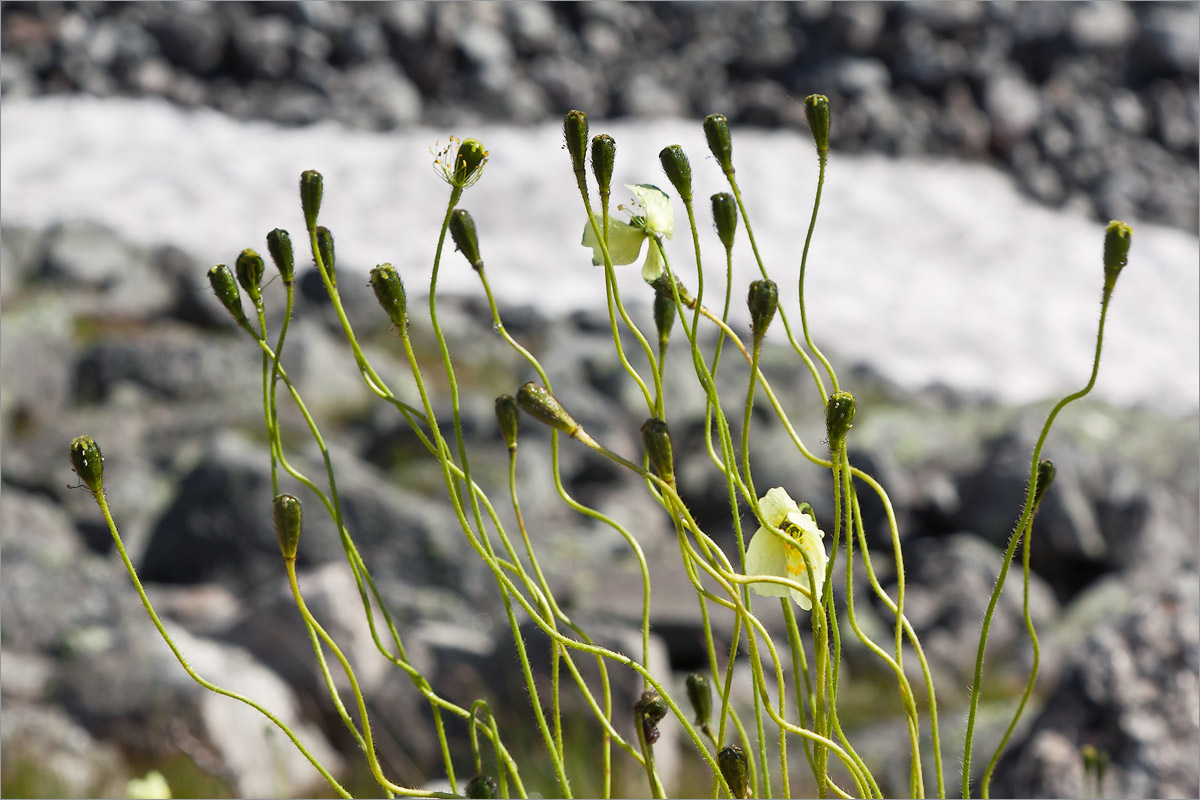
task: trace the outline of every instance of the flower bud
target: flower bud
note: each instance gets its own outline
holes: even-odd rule
[[[532,382],[527,382],[518,391],[517,404],[524,411],[538,421],[592,446],[596,443],[571,416],[553,395],[542,385]]]
[[[249,324],[242,306],[236,281],[231,270],[225,265],[216,265],[209,270],[208,275],[210,283],[219,300],[238,324],[244,328],[248,328]]]
[[[323,186],[323,177],[317,170],[308,170],[302,173],[300,180],[300,191],[302,208],[307,228],[311,230],[316,226],[318,213],[322,202]]]
[[[704,118],[703,128],[710,149],[724,173],[728,175],[734,171],[732,163],[732,149],[731,138],[726,117],[720,114],[710,114]]]
[[[498,786],[496,781],[489,776],[480,774],[473,777],[468,783],[466,787],[466,798],[482,798],[488,800],[498,797]]]
[[[663,149],[659,154],[660,162],[665,173],[675,188],[682,202],[690,203],[692,199],[692,173],[689,161],[680,146],[672,145]]]
[[[830,129],[830,116],[828,100],[826,96],[818,94],[808,95],[805,101],[805,110],[808,123],[818,151],[821,155],[828,151],[828,141]]]
[[[324,226],[317,226],[316,234],[319,256],[331,282],[336,285],[334,240],[331,232]]]
[[[827,433],[831,451],[838,452],[841,448],[852,423],[855,413],[855,400],[852,394],[843,390],[830,396],[827,404],[826,413]]]
[[[749,796],[749,772],[747,758],[742,748],[736,745],[728,745],[720,750],[717,756],[718,766],[734,798],[745,798]]]
[[[249,248],[242,251],[235,263],[238,282],[257,306],[261,301],[261,283],[264,272],[264,264],[260,254]]]
[[[1131,244],[1132,230],[1128,224],[1114,219],[1106,227],[1104,248],[1105,290],[1106,295],[1111,294],[1119,274],[1126,264]]]
[[[654,691],[645,691],[634,707],[637,722],[641,725],[645,741],[648,745],[652,745],[659,739],[660,735],[657,725],[666,715],[668,711],[668,706],[658,693]]]
[[[69,449],[73,469],[89,490],[94,494],[102,492],[103,460],[100,450],[92,437],[88,436],[80,436],[73,439],[70,444]]]
[[[654,283],[655,297],[653,308],[654,321],[657,329],[660,349],[666,349],[672,327],[676,316],[676,307],[674,298],[665,285],[665,281],[660,279]]]
[[[266,237],[269,252],[275,265],[279,272],[285,285],[291,285],[294,277],[294,260],[292,244],[290,236],[286,230],[277,228],[271,231]]]
[[[283,556],[286,560],[293,560],[296,556],[301,529],[302,510],[300,501],[294,496],[287,494],[278,494],[273,501],[273,515],[276,534]]]
[[[657,294],[662,294],[674,300],[674,290],[678,291],[680,302],[686,307],[693,309],[695,308],[695,299],[677,277],[673,288],[666,273],[665,273],[651,283]]]
[[[663,481],[669,484],[674,483],[673,450],[669,429],[665,421],[652,417],[645,422],[641,428],[642,441],[651,466]]]
[[[711,199],[714,222],[718,235],[727,251],[732,249],[738,220],[736,200],[731,194],[722,192],[712,195]]]
[[[1037,468],[1037,482],[1034,494],[1034,508],[1036,509],[1040,504],[1046,492],[1052,483],[1056,475],[1056,468],[1055,464],[1052,460],[1047,458],[1040,461]]]
[[[601,197],[609,196],[611,189],[611,180],[613,172],[615,159],[615,140],[607,134],[600,134],[592,139],[591,148],[591,157],[593,173],[596,179]]]
[[[475,225],[471,216],[465,209],[455,209],[451,215],[449,226],[452,237],[458,249],[476,270],[480,270],[484,267],[480,255]]]
[[[370,273],[370,282],[379,303],[394,325],[403,336],[407,331],[406,293],[403,284],[394,267],[387,263],[376,266]]]
[[[571,157],[574,172],[581,178],[584,172],[584,156],[587,145],[588,123],[586,114],[578,110],[571,110],[564,117],[564,130],[566,145]]]
[[[752,324],[752,331],[755,341],[760,341],[763,337],[778,308],[778,291],[776,283],[768,278],[754,281],[750,284],[748,296],[748,303]]]
[[[497,397],[495,401],[495,412],[498,425],[510,453],[515,451],[517,447],[518,423],[518,411],[516,401],[511,395],[504,394]]]
[[[488,156],[487,152],[479,141],[471,137],[461,142],[457,152],[452,180],[453,185],[460,188],[466,188],[477,182]]]
[[[708,725],[711,717],[711,707],[712,703],[711,690],[707,679],[699,673],[691,673],[686,680],[686,691],[689,702],[695,713],[695,723],[703,727]]]

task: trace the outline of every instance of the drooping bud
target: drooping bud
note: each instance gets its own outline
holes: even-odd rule
[[[1119,274],[1126,264],[1131,244],[1132,229],[1128,224],[1114,219],[1108,223],[1105,234],[1104,253],[1105,285],[1104,290],[1106,295],[1111,294]]]
[[[736,200],[731,194],[722,192],[712,195],[711,199],[714,222],[718,235],[727,251],[732,250],[738,220]]]
[[[334,240],[331,232],[324,226],[317,226],[316,233],[318,251],[322,264],[327,273],[331,283],[336,284]]]
[[[474,269],[480,270],[484,267],[480,256],[476,228],[471,215],[464,209],[459,208],[452,212],[449,225],[451,234],[457,248],[464,256]]]
[[[510,453],[515,451],[517,447],[518,423],[518,411],[516,401],[511,395],[504,394],[497,397],[495,401],[495,412],[498,425]]]
[[[831,452],[838,452],[844,444],[847,433],[852,426],[852,422],[855,414],[855,398],[850,392],[840,391],[830,396],[827,404],[826,413],[827,433]]]
[[[588,121],[585,113],[578,110],[571,110],[564,116],[564,130],[566,145],[571,157],[573,169],[577,176],[582,177],[584,170],[584,158],[587,145],[588,129]]]
[[[302,510],[300,501],[294,496],[287,494],[278,494],[273,501],[273,515],[276,534],[283,557],[287,560],[293,560],[296,556],[301,529]]]
[[[286,230],[277,228],[268,233],[266,238],[269,252],[275,265],[279,272],[285,285],[291,285],[294,277],[294,258],[292,244],[290,236]]]
[[[695,299],[677,277],[673,287],[667,274],[664,271],[664,274],[651,283],[657,294],[663,294],[670,298],[674,299],[674,291],[677,289],[680,301],[685,307],[695,309]]]
[[[317,170],[308,170],[302,173],[300,180],[300,188],[301,202],[307,228],[311,231],[316,226],[318,214],[322,202],[323,188],[323,177]]]
[[[689,161],[679,145],[672,145],[663,149],[659,154],[660,162],[665,173],[675,188],[682,202],[690,203],[692,199],[692,173]]]
[[[643,443],[651,466],[663,481],[669,484],[674,484],[673,449],[669,430],[665,421],[652,417],[646,421],[640,429]]]
[[[544,424],[576,438],[590,446],[596,446],[595,442],[572,417],[555,397],[542,385],[532,382],[527,382],[518,390],[517,401],[518,406],[533,418]]]
[[[474,184],[481,175],[483,166],[487,160],[488,154],[479,141],[471,137],[461,142],[456,155],[452,183],[456,187],[464,189]]]
[[[1036,509],[1040,504],[1046,492],[1052,483],[1056,475],[1056,468],[1055,464],[1052,460],[1047,458],[1040,461],[1037,468],[1037,482],[1034,494],[1034,508]]]
[[[720,750],[717,756],[718,766],[734,798],[747,798],[749,794],[749,772],[747,758],[742,748],[736,745],[728,745]]]
[[[73,469],[86,486],[94,495],[102,491],[103,465],[103,458],[99,448],[91,436],[80,436],[73,439],[69,446],[69,451]]]
[[[498,797],[498,784],[494,779],[487,775],[480,774],[473,777],[468,783],[466,787],[466,798],[480,798],[486,800],[490,800]]]
[[[828,97],[818,94],[808,95],[805,101],[805,110],[808,123],[818,152],[822,154],[827,153],[830,128],[830,117]]]
[[[668,714],[668,706],[658,693],[654,691],[645,691],[634,707],[636,722],[641,725],[645,741],[648,745],[652,745],[661,737],[657,725]]]
[[[654,284],[655,292],[655,298],[653,308],[653,315],[658,334],[660,351],[666,348],[676,315],[676,307],[674,298],[667,288],[665,280],[661,279]]]
[[[748,303],[752,324],[752,331],[755,341],[760,341],[763,337],[778,308],[778,289],[776,283],[768,278],[754,281],[750,284],[748,296]]]
[[[695,723],[703,727],[710,723],[712,700],[710,687],[706,678],[698,673],[691,673],[686,680],[686,691],[689,702],[695,713]]]
[[[404,335],[407,331],[407,318],[406,293],[402,282],[395,268],[390,264],[380,264],[370,271],[370,282],[379,303],[395,327]]]
[[[723,171],[726,175],[733,174],[731,137],[726,116],[719,114],[710,114],[704,118],[703,127],[709,148]]]
[[[241,327],[248,328],[249,324],[244,312],[241,302],[237,284],[232,272],[226,265],[216,265],[209,270],[208,275],[211,286],[222,304]]]
[[[611,191],[611,181],[614,167],[616,146],[613,138],[607,134],[599,134],[591,140],[591,158],[593,173],[597,181],[601,198],[608,196]]]
[[[242,289],[246,291],[253,303],[257,304],[261,303],[261,283],[264,272],[264,264],[260,255],[252,249],[247,248],[240,253],[235,263],[238,282]]]

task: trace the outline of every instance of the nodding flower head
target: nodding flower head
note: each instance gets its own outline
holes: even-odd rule
[[[631,264],[639,257],[644,242],[648,239],[655,239],[650,243],[642,271],[643,279],[651,284],[664,273],[664,264],[658,248],[662,238],[672,238],[674,229],[674,220],[670,197],[662,190],[650,184],[625,185],[635,195],[629,206],[619,206],[631,214],[630,223],[610,219],[608,234],[608,251],[613,265]],[[603,251],[590,223],[586,222],[581,245],[592,248],[594,265],[603,264]]]
[[[465,189],[475,184],[480,178],[489,154],[478,140],[470,138],[463,141],[451,135],[449,142],[443,147],[437,144],[429,150],[434,156],[434,169],[446,183],[460,190]]]
[[[760,575],[787,578],[797,583],[807,591],[801,592],[776,583],[762,582],[750,583],[751,589],[760,596],[789,596],[803,609],[811,610],[812,602],[808,592],[820,592],[824,581],[828,558],[823,543],[824,534],[807,508],[803,511],[783,488],[770,489],[759,501],[760,520],[763,524],[752,537],[746,552],[746,570],[748,575]]]

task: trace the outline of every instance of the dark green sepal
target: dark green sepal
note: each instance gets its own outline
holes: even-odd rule
[[[592,139],[591,146],[591,160],[593,172],[596,179],[601,197],[607,197],[611,192],[611,181],[614,169],[616,145],[614,140],[609,134],[599,134]]]
[[[1038,507],[1056,476],[1056,466],[1053,460],[1047,458],[1041,460],[1038,465],[1036,473],[1037,477],[1037,481],[1034,496],[1034,509]]]
[[[249,324],[242,306],[237,282],[231,270],[224,264],[214,266],[208,271],[209,282],[218,298],[222,304],[241,327],[249,329]]]
[[[393,266],[385,263],[377,266],[370,271],[370,283],[377,299],[383,309],[393,324],[401,334],[406,334],[408,322],[407,317],[406,292],[401,279]]]
[[[103,458],[98,446],[91,436],[78,436],[71,441],[69,447],[70,457],[73,469],[89,490],[95,495],[102,491],[103,469]]]
[[[727,252],[732,249],[738,220],[737,204],[734,196],[728,193],[722,192],[711,195],[712,211],[715,228]]]
[[[258,305],[261,301],[261,284],[264,272],[264,263],[262,258],[255,250],[248,248],[240,253],[235,263],[238,284],[246,291],[252,302]]]
[[[763,338],[778,308],[778,289],[776,283],[769,279],[759,279],[750,284],[748,295],[748,305],[751,317],[753,338],[758,341]]]
[[[667,423],[660,419],[653,417],[646,420],[640,429],[643,444],[651,466],[663,481],[669,484],[674,483],[673,451],[672,441]]]
[[[818,152],[823,154],[827,152],[830,129],[830,114],[828,97],[818,94],[808,95],[805,101],[805,111],[808,123]]]
[[[1106,227],[1104,247],[1104,267],[1105,275],[1104,290],[1106,295],[1110,295],[1114,289],[1117,278],[1127,263],[1132,237],[1132,228],[1127,224],[1118,220],[1111,220]]]
[[[579,428],[578,424],[555,397],[543,386],[534,382],[527,382],[518,390],[517,401],[519,407],[532,417],[542,423],[565,433],[572,435]]]
[[[579,110],[571,110],[564,116],[564,132],[567,148],[571,158],[574,172],[581,177],[584,173],[584,163],[588,137],[588,124],[587,115]]]
[[[842,447],[855,415],[855,398],[850,392],[840,391],[830,396],[826,409],[827,434],[831,451],[838,452]]]
[[[712,698],[711,689],[707,680],[701,673],[691,673],[686,680],[686,691],[689,702],[695,714],[695,723],[701,727],[709,725],[711,716]]]
[[[291,285],[294,278],[294,254],[290,236],[286,230],[277,228],[267,234],[266,239],[269,253],[285,285]]]
[[[276,535],[284,558],[290,560],[296,557],[301,530],[302,510],[300,501],[294,496],[287,494],[278,494],[273,501],[273,515]]]
[[[713,154],[724,173],[728,175],[733,173],[731,137],[726,117],[721,114],[710,114],[703,120],[703,127],[709,148]]]
[[[451,215],[449,226],[452,238],[457,248],[464,256],[474,269],[480,270],[484,267],[480,254],[475,224],[470,214],[464,209],[455,209]]]
[[[662,168],[676,190],[682,202],[686,204],[692,202],[692,172],[688,158],[679,145],[671,145],[660,151],[659,157]]]
[[[519,423],[519,415],[516,400],[510,395],[504,394],[495,398],[495,411],[497,423],[509,451],[516,451]]]
[[[466,798],[480,798],[484,800],[491,800],[498,797],[498,785],[495,779],[487,775],[480,774],[473,777],[468,783],[466,787]]]
[[[718,752],[717,758],[718,766],[726,782],[729,786],[734,798],[745,798],[749,796],[749,771],[747,757],[742,748],[736,745],[727,745]]]
[[[336,284],[335,257],[334,240],[332,234],[326,226],[317,226],[316,235],[319,256],[331,283]]]
[[[323,177],[317,170],[307,170],[302,173],[300,180],[300,192],[302,209],[305,219],[307,229],[311,230],[316,227],[318,215],[322,201],[323,191]]]

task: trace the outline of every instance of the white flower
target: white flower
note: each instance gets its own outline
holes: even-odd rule
[[[644,241],[652,237],[659,240],[663,237],[672,238],[674,226],[673,212],[669,196],[656,186],[645,184],[625,185],[635,196],[634,204],[642,214],[631,213],[630,223],[613,220],[609,221],[609,254],[614,265],[632,264],[639,257]],[[664,266],[657,244],[651,242],[642,270],[643,279],[651,283],[663,274]],[[593,265],[603,264],[603,254],[598,240],[590,223],[586,223],[581,244],[593,250]]]
[[[824,582],[828,559],[823,544],[824,531],[820,530],[812,516],[802,511],[783,488],[770,489],[759,501],[762,522],[779,529],[783,535],[779,535],[765,526],[759,527],[751,539],[746,552],[746,575],[767,575],[791,579],[807,589],[810,584],[802,552],[808,556],[813,572],[813,584],[819,593]],[[809,597],[798,591],[775,583],[758,582],[749,584],[756,594],[767,596],[790,596],[802,609],[811,610],[812,604]]]

